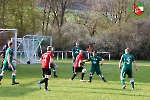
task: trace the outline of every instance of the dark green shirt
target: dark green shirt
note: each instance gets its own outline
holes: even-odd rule
[[[76,58],[79,53],[80,50],[83,50],[79,47],[76,47],[76,46],[72,48],[73,54],[75,55],[72,55]]]
[[[99,63],[100,63],[101,60],[102,62],[102,58],[100,56],[96,56],[96,57],[91,56],[88,60],[89,61],[91,61],[92,67],[95,68],[100,67]]]
[[[4,62],[8,62],[8,55],[10,55],[10,62],[12,62],[14,53],[13,54],[13,49],[9,47],[6,51],[6,53],[5,57]]]
[[[133,55],[131,54],[124,54],[120,57],[122,58],[120,59],[123,63],[123,68],[132,68],[132,63],[135,59]]]

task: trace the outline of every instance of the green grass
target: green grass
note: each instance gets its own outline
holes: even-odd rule
[[[76,77],[74,81],[70,82],[69,80],[72,76],[71,69],[72,71],[71,64],[72,60],[60,60],[55,62],[59,65],[59,69],[57,70],[57,74],[60,78],[54,78],[52,72],[52,77],[50,81],[49,82],[49,88],[52,90],[49,92],[47,92],[42,89],[38,89],[37,82],[41,80],[41,73],[42,73],[40,64],[32,65],[17,65],[17,81],[21,83],[18,85],[12,86],[11,83],[11,73],[7,72],[4,77],[0,86],[0,100],[78,100],[126,100],[149,100],[150,96],[150,75],[149,77],[150,63],[147,61],[137,61],[137,63],[139,71],[137,72],[134,71],[135,86],[135,90],[132,90],[130,86],[129,80],[127,77],[126,80],[127,88],[124,90],[122,90],[122,86],[120,80],[120,71],[118,68],[118,61],[114,60],[110,61],[105,61],[105,63],[101,68],[102,71],[107,81],[106,83],[102,82],[102,80],[95,74],[94,73],[92,83],[85,82],[85,83],[80,82],[80,74]],[[86,63],[84,67],[88,70],[85,76],[85,79],[88,80],[88,72],[90,68],[90,63]]]

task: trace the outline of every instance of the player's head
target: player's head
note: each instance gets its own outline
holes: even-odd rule
[[[128,48],[125,49],[125,54],[129,54],[130,53],[130,49]]]
[[[11,49],[12,48],[14,47],[13,42],[9,42],[8,45]]]
[[[47,51],[51,51],[51,48],[53,47],[49,46],[47,47]]]
[[[76,42],[76,47],[80,46],[79,45],[79,42]]]
[[[93,56],[97,56],[97,52],[95,51],[93,51]]]
[[[83,50],[81,50],[80,49],[79,54],[83,54]]]

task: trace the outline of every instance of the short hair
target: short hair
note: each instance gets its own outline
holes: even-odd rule
[[[130,53],[130,50],[131,49],[127,48],[124,50],[128,52],[126,53]]]
[[[14,42],[8,42],[8,46],[10,47],[13,43]]]
[[[49,46],[47,47],[47,51],[51,51],[51,48],[53,47]]]
[[[97,51],[94,51],[92,52],[97,54]]]

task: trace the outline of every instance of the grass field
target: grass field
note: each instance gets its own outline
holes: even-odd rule
[[[71,64],[71,60],[58,60],[60,61],[56,61],[59,67],[58,71],[57,69],[57,74],[59,78],[54,78],[53,75],[49,83],[50,92],[44,91],[42,87],[42,90],[38,89],[37,82],[41,80],[42,79],[41,74],[42,73],[40,64],[32,65],[17,65],[17,81],[21,84],[12,86],[11,83],[11,73],[7,72],[2,81],[0,87],[0,100],[78,100],[128,100],[149,100],[150,98],[150,63],[147,61],[137,61],[138,68],[138,72],[134,72],[135,86],[135,90],[132,90],[129,81],[129,80],[126,76],[126,80],[127,88],[124,90],[122,90],[122,86],[120,80],[120,71],[118,68],[118,62],[117,60],[105,61],[105,63],[101,68],[102,71],[107,81],[106,83],[102,82],[102,80],[95,74],[94,73],[92,83],[84,82],[84,83],[79,81],[80,79],[80,74],[76,77],[74,81],[69,81],[69,80],[72,76],[71,69],[72,71]],[[88,72],[90,68],[90,63],[88,63],[83,66],[87,69],[87,73],[85,75],[85,79],[88,80]]]

